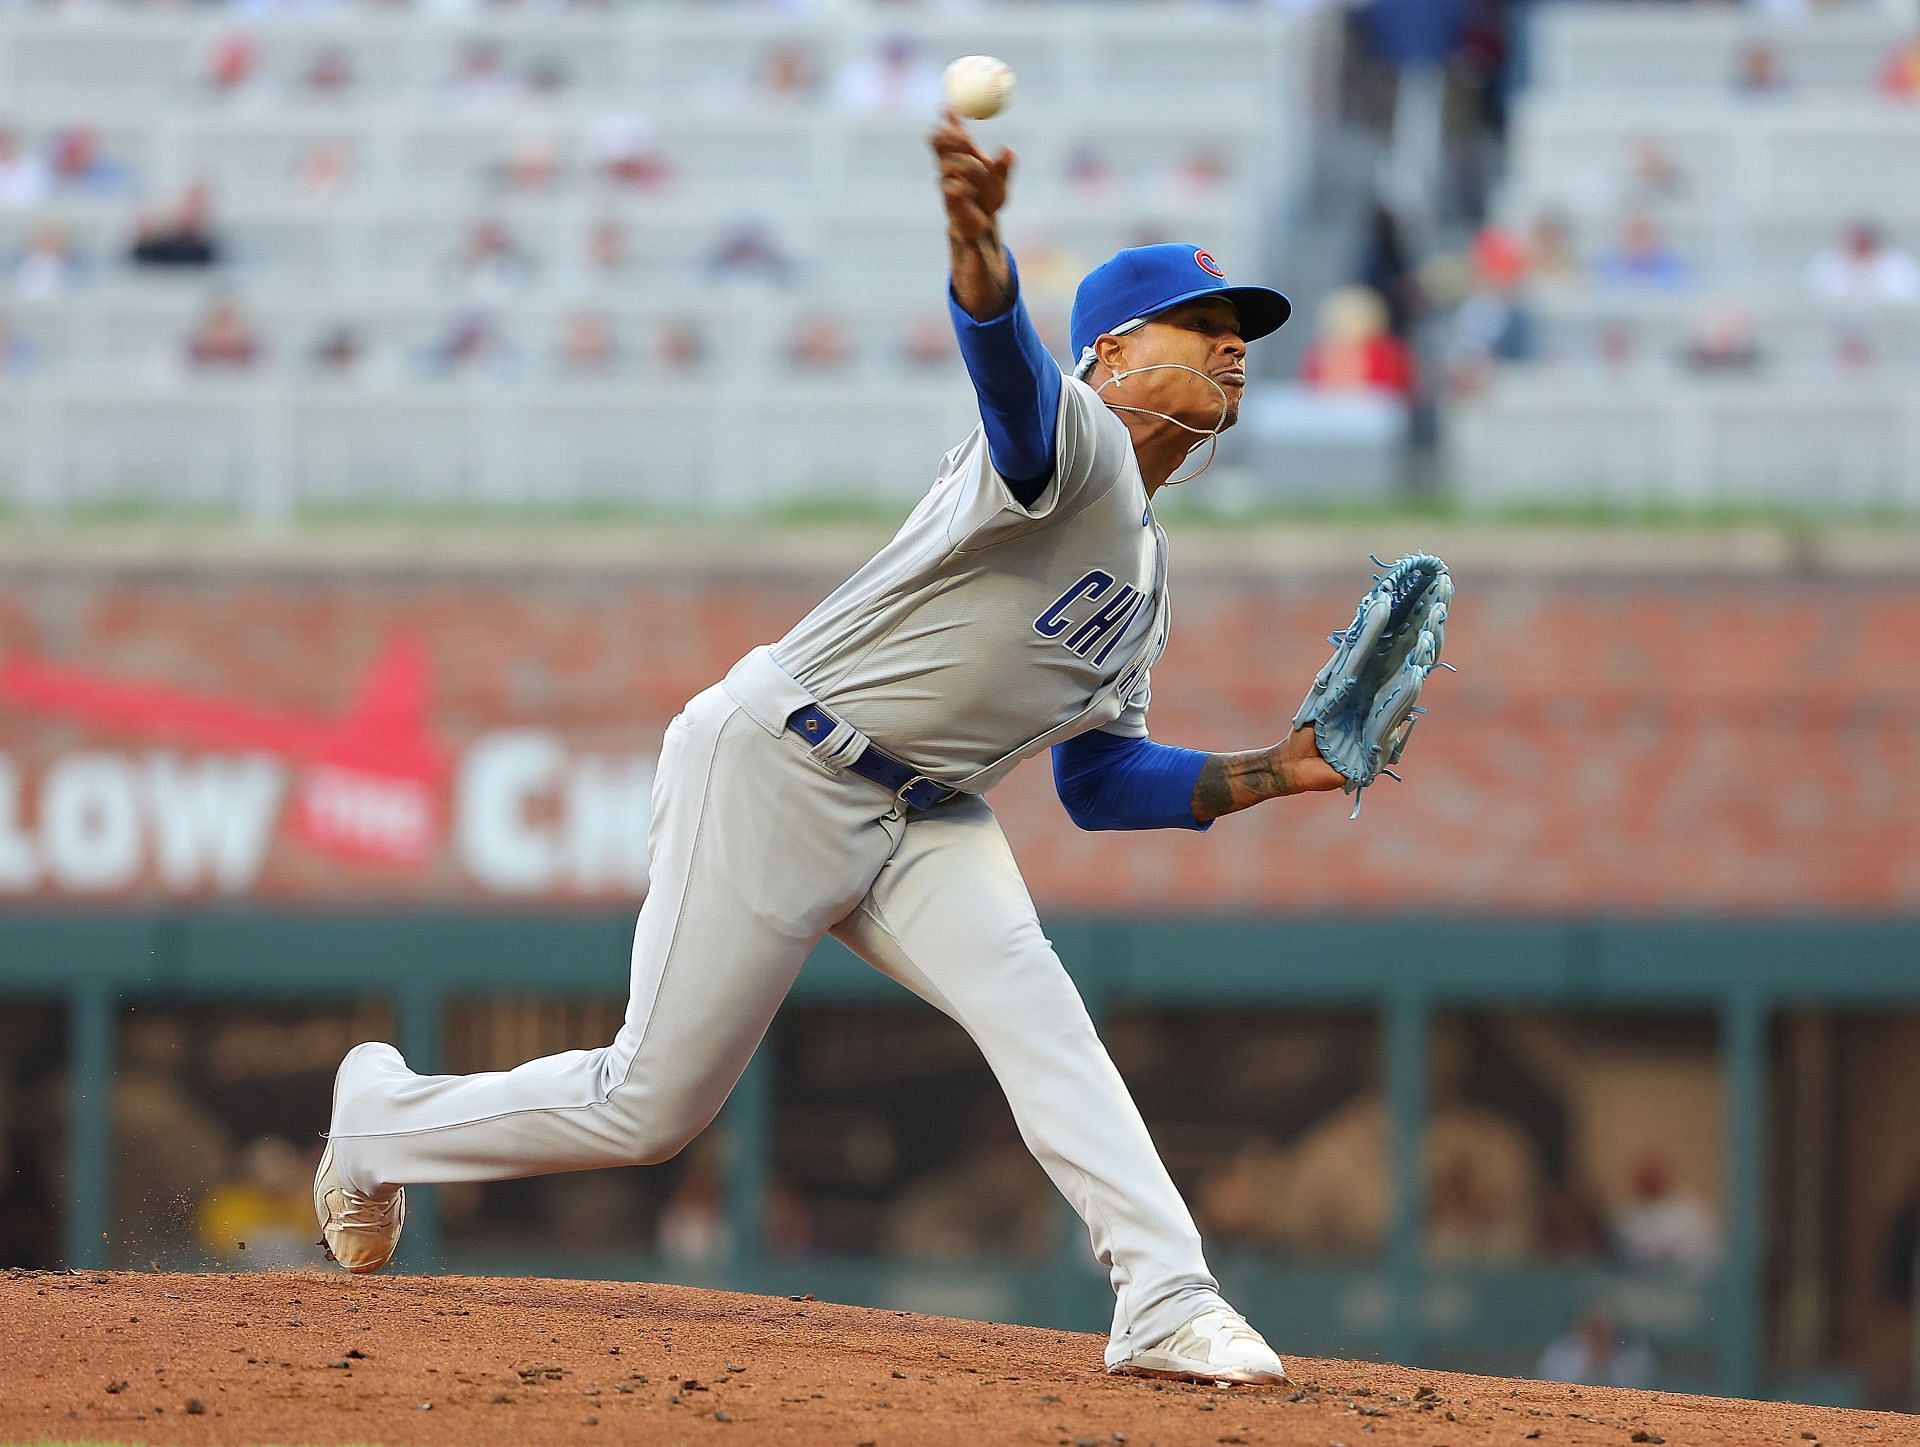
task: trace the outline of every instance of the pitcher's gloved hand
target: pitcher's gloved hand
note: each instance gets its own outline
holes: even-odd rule
[[[1317,676],[1293,722],[1296,729],[1312,726],[1319,754],[1346,779],[1345,791],[1355,795],[1354,816],[1359,812],[1361,792],[1383,773],[1391,777],[1415,722],[1427,711],[1417,704],[1427,676],[1440,662],[1453,584],[1445,563],[1429,554],[1407,554],[1376,577],[1375,585],[1362,600],[1351,626],[1329,637],[1336,651]]]

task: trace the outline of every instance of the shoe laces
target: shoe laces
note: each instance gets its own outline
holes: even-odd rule
[[[338,1193],[345,1203],[345,1209],[332,1212],[335,1221],[339,1226],[381,1229],[387,1225],[392,1212],[394,1197],[381,1199],[360,1195],[342,1188]]]

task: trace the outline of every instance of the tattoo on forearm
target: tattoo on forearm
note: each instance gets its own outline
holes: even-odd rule
[[[1197,778],[1192,799],[1194,817],[1202,822],[1244,809],[1264,800],[1283,796],[1291,792],[1280,765],[1279,749],[1262,749],[1230,754],[1215,754],[1208,756]]]

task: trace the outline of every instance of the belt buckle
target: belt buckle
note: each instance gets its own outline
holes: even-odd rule
[[[932,784],[937,783],[926,776],[915,774],[910,778],[894,792],[895,800],[907,808],[917,807],[906,798],[907,794],[921,784]]]

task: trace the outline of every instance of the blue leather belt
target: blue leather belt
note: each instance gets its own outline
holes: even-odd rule
[[[914,810],[929,809],[954,797],[959,791],[927,778],[870,743],[860,755],[843,767],[885,788],[905,807]],[[786,720],[786,727],[811,743],[817,744],[836,728],[840,721],[819,705],[808,705],[796,710]]]

